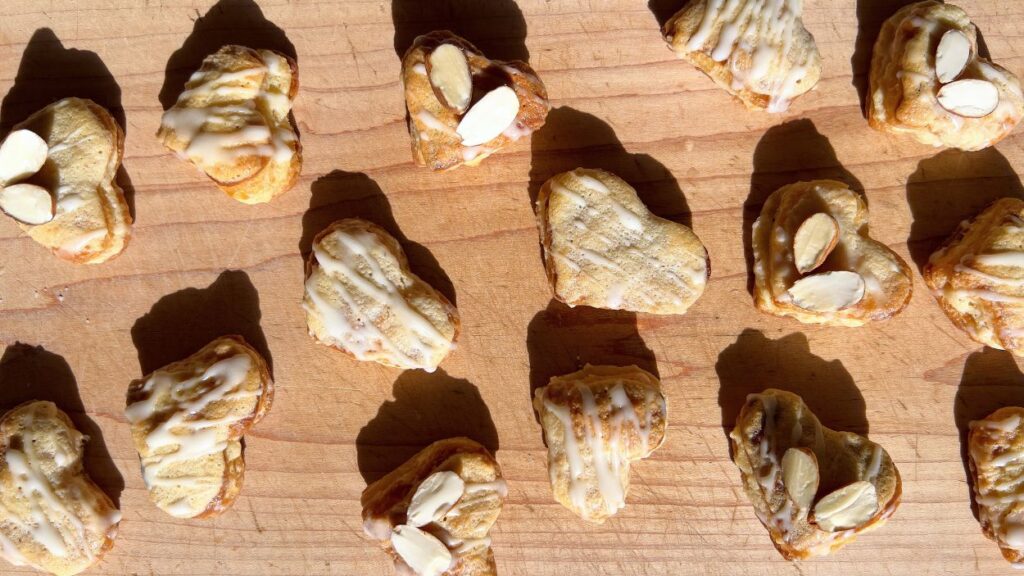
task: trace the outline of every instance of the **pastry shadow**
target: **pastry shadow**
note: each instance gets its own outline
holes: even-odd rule
[[[424,246],[409,240],[405,237],[394,218],[390,203],[378,184],[364,173],[336,170],[317,179],[311,186],[312,193],[309,206],[302,219],[303,230],[299,245],[304,267],[312,248],[314,237],[336,220],[348,218],[360,218],[371,222],[383,228],[399,241],[408,259],[411,271],[446,297],[453,305],[457,305],[454,285],[431,252]]]
[[[403,372],[394,382],[393,399],[383,403],[374,418],[361,429],[356,438],[358,469],[367,484],[371,484],[402,464],[418,452],[433,442],[454,437],[467,437],[480,443],[494,455],[499,448],[498,434],[489,410],[483,400],[477,387],[466,380],[449,376],[442,368],[433,373],[427,373],[419,370]]]
[[[870,69],[873,50],[882,26],[888,18],[901,8],[919,0],[856,0],[856,12],[858,23],[858,31],[856,39],[854,52],[851,58],[852,83],[857,91],[862,112],[866,117],[867,105],[866,95],[868,90]]]
[[[951,149],[919,162],[917,169],[907,178],[906,193],[912,216],[910,235],[907,242],[910,254],[919,270],[923,270],[931,254],[954,232],[961,221],[972,218],[993,202],[1004,197],[1024,198],[1024,187],[1009,161],[994,147],[975,152],[967,152]]]
[[[394,29],[394,50],[401,60],[417,36],[437,30],[448,30],[466,39],[492,60],[510,61],[514,60],[529,61],[529,52],[525,43],[527,27],[523,13],[514,0],[391,0],[391,10]]]
[[[173,106],[190,76],[198,70],[204,58],[224,46],[231,44],[240,45],[255,49],[269,49],[285,54],[293,59],[297,57],[295,47],[288,39],[284,31],[265,18],[258,4],[253,0],[220,0],[202,16],[195,19],[192,31],[181,47],[173,53],[167,62],[164,82],[158,96],[164,111]]]
[[[648,0],[647,6],[657,21],[659,27],[663,27],[668,20],[690,2],[690,0]]]
[[[111,499],[116,506],[120,509],[120,496],[125,486],[123,477],[114,463],[106,446],[101,428],[88,416],[82,401],[76,379],[67,361],[61,356],[43,348],[18,342],[6,348],[0,360],[0,413],[4,413],[23,403],[36,400],[52,402],[69,416],[77,429],[87,437],[84,448],[83,463],[85,470],[92,479]]]
[[[219,337],[230,335],[240,335],[267,361],[268,367],[273,375],[273,361],[260,323],[261,315],[258,293],[245,271],[229,270],[221,273],[214,282],[205,288],[187,288],[167,295],[158,300],[149,311],[135,322],[131,329],[132,340],[137,350],[142,374],[147,375],[168,364],[184,359]]]

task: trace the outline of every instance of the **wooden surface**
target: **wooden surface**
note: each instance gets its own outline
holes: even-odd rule
[[[0,218],[0,407],[31,397],[56,399],[90,434],[88,466],[125,512],[116,545],[92,574],[391,574],[385,555],[361,534],[359,496],[365,485],[433,439],[467,433],[497,450],[511,493],[493,534],[499,572],[504,575],[791,574],[996,574],[1010,571],[972,516],[959,438],[967,421],[1002,403],[1024,403],[1024,378],[1011,356],[975,345],[946,320],[917,275],[913,303],[894,320],[861,329],[817,328],[758,314],[749,299],[744,234],[765,196],[784,182],[839,176],[863,188],[870,202],[872,234],[918,265],[956,223],[995,197],[1023,194],[1016,172],[1024,167],[1022,131],[991,150],[970,154],[935,150],[871,131],[861,115],[858,90],[877,28],[901,0],[805,0],[805,21],[824,55],[822,82],[783,116],[749,113],[665,48],[657,24],[683,0],[600,0],[415,0],[290,1],[128,0],[4,0],[0,5],[0,122],[4,130],[58,96],[89,96],[120,113],[128,133],[124,169],[134,191],[135,237],[122,257],[102,266],[78,267],[58,261],[22,234],[10,219]],[[781,561],[741,491],[724,432],[746,393],[770,386],[797,390],[831,427],[866,432],[889,451],[903,475],[903,504],[888,525],[829,558],[796,565]],[[705,294],[686,316],[661,318],[552,306],[539,255],[530,197],[549,174],[579,165],[609,168],[634,183],[654,212],[691,223],[712,254],[713,276]],[[269,352],[279,390],[272,411],[247,437],[244,491],[232,510],[211,522],[173,520],[148,502],[122,410],[129,380],[190,353],[217,335],[239,332]],[[457,351],[432,375],[361,364],[308,339],[301,306],[304,249],[315,232],[337,217],[365,216],[405,237],[415,271],[456,298],[464,326]],[[204,54],[229,41],[295,51],[303,85],[294,111],[305,152],[304,174],[295,189],[268,205],[249,207],[228,198],[154,139],[161,113]],[[581,522],[551,499],[541,435],[530,405],[530,388],[586,362],[638,363],[661,374],[670,407],[670,434],[655,456],[635,466],[627,509],[601,527]],[[555,108],[541,132],[471,169],[431,175],[410,162],[396,52],[417,33],[434,27],[455,29],[495,57],[528,57],[548,87]],[[1024,1],[964,0],[994,59],[1019,75],[1024,73]],[[3,574],[27,573],[4,565]]]

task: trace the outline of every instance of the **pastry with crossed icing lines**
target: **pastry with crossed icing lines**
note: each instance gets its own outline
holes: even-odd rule
[[[978,506],[978,517],[984,534],[997,543],[1005,559],[1016,568],[1024,568],[1024,496],[1019,489],[1024,476],[1024,407],[1002,407],[981,420],[970,422],[968,436],[968,448],[969,464],[975,500]]]

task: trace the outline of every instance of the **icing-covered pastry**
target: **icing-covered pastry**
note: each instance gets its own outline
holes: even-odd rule
[[[411,576],[494,576],[497,572],[491,547],[490,530],[498,517],[507,494],[507,488],[497,461],[483,446],[468,438],[452,438],[433,443],[396,469],[367,487],[361,497],[364,530],[371,538],[378,540],[394,561],[397,574]]]
[[[814,39],[802,23],[803,0],[691,0],[691,2],[664,24],[663,32],[670,47],[679,57],[689,62],[706,74],[717,84],[743,102],[749,109],[782,112],[787,110],[793,99],[811,90],[821,77],[821,58]]]
[[[474,166],[490,155],[538,129],[543,125],[550,107],[544,85],[529,65],[520,61],[503,62],[490,60],[466,40],[447,31],[435,31],[417,38],[403,57],[401,77],[404,88],[413,156],[416,164],[437,171],[448,170],[464,165]]]
[[[1024,201],[1014,198],[1004,198],[995,202],[973,219],[964,221],[943,247],[933,253],[923,271],[925,281],[950,319],[973,339],[992,348],[1007,350],[1018,356],[1024,356]]]
[[[632,187],[620,178],[606,171],[580,168],[553,176],[542,187],[537,198],[537,217],[546,270],[555,298],[571,306],[584,305],[600,308],[664,314],[682,314],[702,295],[711,272],[707,250],[689,227],[653,215],[641,201]]]
[[[883,447],[855,433],[834,431],[822,425],[797,394],[771,389],[749,396],[738,417],[735,428],[730,434],[735,462],[740,470],[744,488],[758,518],[766,527],[775,546],[786,559],[795,560],[830,554],[854,540],[857,534],[879,527],[894,513],[900,502],[901,482],[899,472]]]
[[[87,99],[67,98],[47,106],[16,126],[0,147],[0,209],[17,220],[29,236],[61,258],[74,263],[98,264],[119,255],[125,247],[131,234],[132,218],[123,192],[115,181],[123,156],[124,132],[106,109]]]
[[[310,335],[318,342],[345,352],[358,360],[373,361],[392,367],[433,371],[452,350],[460,328],[458,311],[445,296],[414,274],[398,241],[379,226],[360,219],[344,219],[333,223],[314,238],[308,262],[303,305]]]
[[[131,426],[132,437],[141,460],[143,477],[151,499],[160,509],[177,518],[205,518],[219,515],[229,508],[241,491],[245,465],[242,452],[242,436],[269,411],[273,396],[273,383],[265,360],[239,336],[225,336],[215,340],[188,358],[168,365],[139,380],[133,381],[128,389],[125,415]]]
[[[539,416],[548,450],[548,467],[555,500],[584,520],[601,524],[624,507],[629,488],[631,462],[649,457],[664,441],[667,424],[667,407],[657,377],[635,366],[621,367],[588,365],[580,371],[551,379],[550,384],[535,391],[534,406]]]
[[[302,159],[300,145],[289,115],[299,87],[297,63],[290,58],[272,50],[256,50],[241,46],[228,45],[205,58],[200,69],[191,76],[175,105],[164,113],[158,134],[165,146],[196,166],[232,198],[248,204],[267,202],[291,188],[299,176]]]
[[[974,494],[978,507],[978,517],[984,534],[998,544],[1004,557],[1016,567],[1024,567],[1024,496],[1019,489],[1024,477],[1024,407],[1003,407],[981,420],[971,422],[968,434],[968,454]]]
[[[752,247],[754,258],[754,302],[761,311],[778,316],[792,317],[804,323],[859,326],[871,321],[888,319],[901,311],[912,297],[912,278],[910,269],[904,260],[886,246],[870,238],[867,233],[868,209],[863,197],[839,181],[820,180],[786,185],[768,197],[752,229]]]
[[[0,422],[3,457],[0,463],[0,557],[17,566],[28,566],[59,576],[68,576],[80,573],[99,561],[113,547],[121,514],[109,498],[87,475],[82,464],[85,438],[74,426],[67,415],[50,402],[34,401],[20,405],[4,415]]]
[[[1024,98],[1019,80],[1012,73],[978,55],[977,30],[966,13],[955,5],[929,0],[902,7],[884,24],[874,48],[870,74],[867,119],[874,128],[896,134],[908,134],[924,144],[959,148],[965,150],[978,150],[991,146],[1008,135],[1024,116]]]

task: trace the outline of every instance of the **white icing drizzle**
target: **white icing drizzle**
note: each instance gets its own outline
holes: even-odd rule
[[[433,130],[439,131],[456,138],[460,138],[453,128],[445,124],[435,116],[428,111],[424,109],[416,113],[415,118],[427,128]]]
[[[979,508],[979,518],[983,525],[987,524],[1003,546],[1024,551],[1024,459],[1024,454],[1019,450],[1021,414],[1016,413],[999,421],[984,420],[973,422],[971,428],[970,457],[977,476],[974,488]],[[983,434],[980,442],[972,436],[976,434]]]
[[[105,228],[91,231],[72,237],[60,246],[59,252],[72,256],[83,253],[89,245],[96,241],[108,237],[108,232]]]

